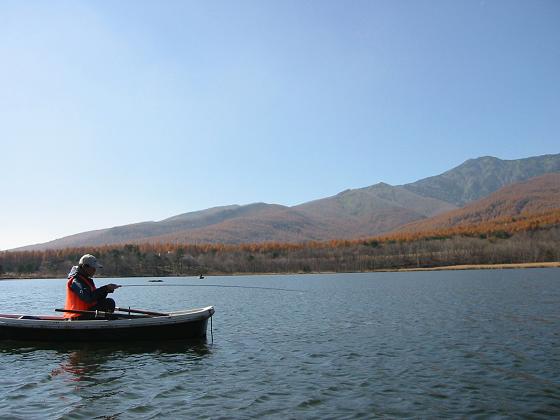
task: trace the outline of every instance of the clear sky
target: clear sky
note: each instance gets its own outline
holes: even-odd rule
[[[293,205],[376,183],[403,184],[443,172],[471,158],[489,155],[510,160],[560,151],[560,0],[358,1],[297,0],[155,1],[0,1],[0,141],[1,165],[0,250],[40,242],[84,231],[162,218],[220,205],[262,202]]]

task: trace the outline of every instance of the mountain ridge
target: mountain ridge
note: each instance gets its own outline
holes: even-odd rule
[[[469,160],[443,173],[408,184],[393,186],[383,182],[361,188],[344,190],[335,195],[289,207],[276,204],[260,203],[221,206],[177,215],[155,222],[142,222],[75,234],[44,243],[17,248],[17,250],[36,250],[146,242],[213,243],[219,242],[236,244],[247,242],[279,241],[286,242],[301,242],[313,240],[348,239],[372,236],[393,231],[405,225],[452,211],[486,196],[505,186],[548,173],[560,172],[560,154],[551,154],[515,160],[503,160],[489,156]]]
[[[486,156],[474,159],[470,159],[458,166],[441,174],[404,185],[404,187],[423,196],[435,198],[454,204],[459,207],[483,197],[506,185],[526,180],[545,173],[560,172],[560,154],[548,154],[545,155],[513,160],[503,160],[490,156]]]
[[[454,228],[460,226],[472,226],[500,218],[520,216],[524,214],[539,214],[560,208],[560,173],[549,173],[518,183],[506,186],[484,198],[470,203],[459,209],[440,214],[428,219],[414,222],[401,227],[394,232],[407,233],[433,231]]]

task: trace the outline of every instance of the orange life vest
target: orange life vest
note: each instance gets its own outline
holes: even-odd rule
[[[65,309],[74,310],[88,310],[98,303],[95,301],[88,303],[80,299],[79,295],[70,288],[75,277],[79,277],[91,290],[93,292],[96,288],[92,281],[84,276],[77,274],[74,276],[70,277],[67,283]],[[81,315],[77,313],[64,312],[64,318],[75,318]]]

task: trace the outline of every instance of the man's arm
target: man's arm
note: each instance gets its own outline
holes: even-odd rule
[[[74,279],[71,284],[71,288],[79,297],[83,301],[88,303],[92,303],[98,300],[105,298],[109,292],[107,286],[103,286],[99,288],[92,292],[88,287],[78,280]]]

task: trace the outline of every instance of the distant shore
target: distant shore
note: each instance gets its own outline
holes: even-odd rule
[[[503,269],[519,269],[542,268],[560,268],[560,262],[539,262],[535,263],[492,264],[461,265],[418,268],[409,268],[387,269],[368,271],[362,271],[363,273],[370,272],[404,272],[427,271],[442,271],[465,270],[480,270]],[[337,272],[330,272],[296,272],[274,273],[208,273],[204,276],[223,276],[278,275],[315,274],[336,274]],[[35,279],[42,279],[65,278],[65,276],[58,277],[51,275],[26,275],[17,276],[8,274],[5,276],[0,277],[0,280]],[[99,275],[95,278],[118,278],[120,277]],[[168,276],[160,276],[138,276],[138,278],[145,277],[149,278],[156,277],[164,278]],[[198,275],[185,275],[183,276],[170,276],[171,277],[198,277]],[[136,276],[127,276],[127,278],[132,277]]]
[[[514,269],[537,268],[560,268],[560,262],[540,262],[538,263],[525,263],[503,264],[489,264],[467,265],[444,266],[424,268],[407,268],[392,270],[386,270],[389,271],[431,271],[454,270],[477,270],[500,269]]]

